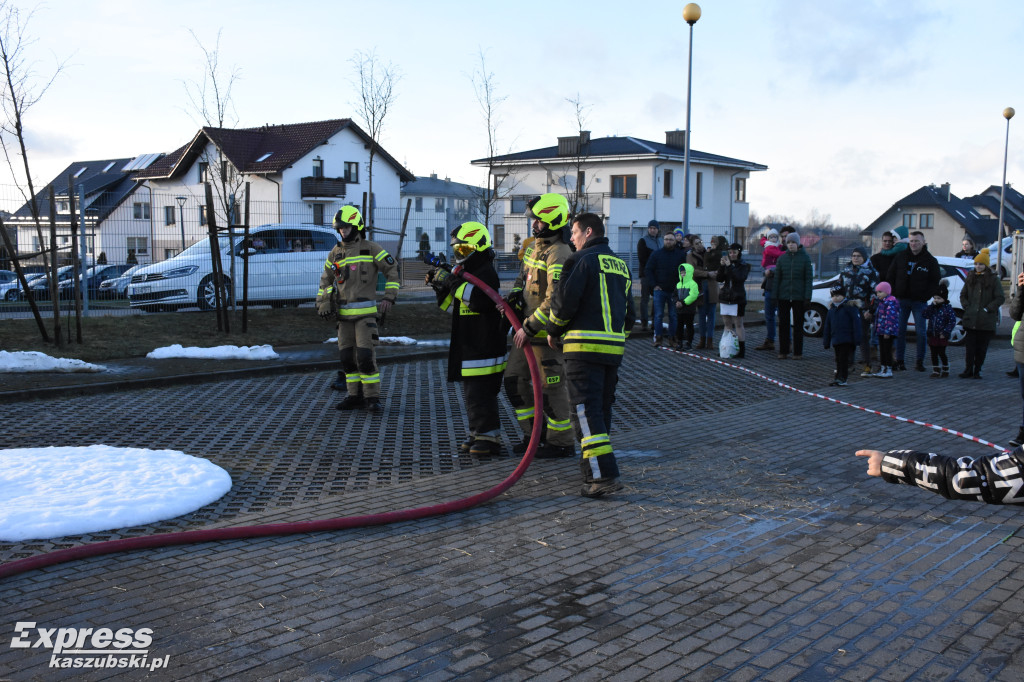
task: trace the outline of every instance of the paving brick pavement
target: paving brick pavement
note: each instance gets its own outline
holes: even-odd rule
[[[48,650],[0,647],[0,679],[432,679],[1020,680],[1024,674],[1024,576],[1020,509],[956,502],[866,477],[852,452],[859,447],[912,447],[974,456],[992,449],[948,434],[795,393],[730,368],[652,348],[649,339],[630,340],[618,394],[612,439],[621,453],[625,491],[604,501],[578,497],[578,465],[572,461],[536,461],[517,485],[489,503],[462,513],[383,527],[165,548],[80,560],[0,581],[0,614],[10,637],[17,622],[34,621],[40,627],[153,628],[152,657],[169,656],[168,669],[145,672],[51,670]],[[191,515],[145,527],[42,542],[0,544],[0,561],[93,540],[183,529],[285,522],[380,512],[459,498],[496,485],[516,466],[512,459],[484,461],[453,455],[464,432],[459,389],[444,383],[443,360],[428,358],[387,366],[383,373],[388,408],[381,417],[336,413],[324,373],[298,373],[5,404],[0,434],[7,447],[102,443],[178,449],[208,458],[230,471],[236,486],[225,498]],[[932,378],[909,370],[890,381],[854,378],[849,387],[829,387],[832,359],[812,339],[802,361],[777,361],[772,354],[751,352],[742,364],[801,388],[1001,442],[1016,432],[1021,408],[1017,381],[1006,378],[1011,352],[996,340],[982,381]],[[515,436],[510,408],[502,403],[507,446]]]

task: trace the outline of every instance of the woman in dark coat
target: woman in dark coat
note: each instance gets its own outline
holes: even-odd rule
[[[983,249],[974,259],[975,270],[968,275],[960,295],[961,305],[963,309],[962,322],[966,333],[965,340],[965,369],[960,378],[981,378],[981,371],[987,352],[988,345],[996,330],[998,322],[999,309],[1005,298],[1000,280],[989,268],[989,249]]]
[[[812,295],[813,265],[800,243],[799,235],[794,232],[787,236],[786,243],[787,251],[779,257],[773,278],[773,299],[778,303],[779,336],[780,346],[779,359],[788,358],[790,350],[790,328],[792,325],[792,349],[794,359],[802,358],[804,313]]]

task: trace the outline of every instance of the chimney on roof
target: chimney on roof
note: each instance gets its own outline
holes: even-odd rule
[[[437,178],[437,174],[435,173],[431,173],[430,175],[430,179],[432,180],[436,180]]]
[[[940,187],[940,197],[946,201],[950,201],[951,192],[950,191],[951,186],[949,182],[945,182]]]
[[[590,131],[580,131],[578,135],[562,137],[558,137],[558,147],[557,156],[562,157],[580,156],[587,153],[586,146],[590,141]]]
[[[673,131],[666,131],[666,145],[673,148],[685,149],[686,131],[675,130]]]

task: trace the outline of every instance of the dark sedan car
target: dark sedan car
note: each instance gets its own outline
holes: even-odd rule
[[[122,264],[120,265],[96,265],[87,269],[85,282],[88,289],[88,298],[97,299],[102,291],[101,284],[106,280],[117,278],[133,266]],[[63,299],[72,297],[73,279],[69,277],[58,284],[59,297]]]
[[[29,286],[32,291],[33,297],[37,300],[47,300],[50,298],[49,277],[44,275],[30,282]],[[58,287],[61,282],[71,278],[74,274],[73,266],[64,266],[58,269],[57,274]],[[18,300],[26,300],[26,293],[19,288],[18,295]]]

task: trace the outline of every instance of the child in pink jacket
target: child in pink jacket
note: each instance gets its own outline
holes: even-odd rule
[[[893,343],[899,332],[900,320],[900,308],[898,300],[891,293],[891,287],[888,282],[882,281],[875,286],[875,295],[878,302],[874,314],[874,324],[879,343],[880,370],[871,376],[882,378],[892,378],[893,356],[892,358]]]

